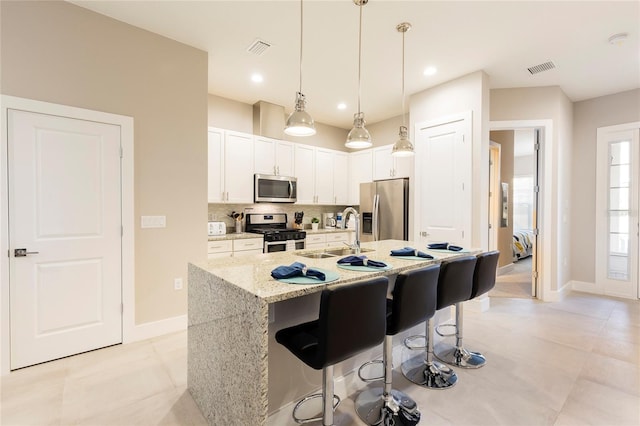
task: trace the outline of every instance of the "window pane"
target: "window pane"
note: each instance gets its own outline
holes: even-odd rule
[[[609,249],[609,253],[613,255],[624,255],[628,254],[628,234],[617,234],[611,233],[609,237],[610,243]]]
[[[611,233],[622,233],[627,234],[629,231],[629,213],[625,211],[621,212],[610,212],[610,227],[609,229]]]
[[[629,279],[628,268],[628,257],[622,256],[610,255],[609,259],[608,278],[612,279],[627,280]]]
[[[611,165],[626,164],[630,164],[630,141],[623,141],[619,142],[615,142],[610,144],[611,159]]]
[[[609,199],[610,203],[609,208],[611,210],[629,210],[629,188],[613,188],[609,190]]]
[[[630,165],[612,165],[610,168],[610,181],[609,185],[611,188],[622,187],[630,187]]]

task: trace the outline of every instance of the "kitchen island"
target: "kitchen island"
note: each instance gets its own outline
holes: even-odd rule
[[[407,246],[423,248],[416,243],[396,240],[363,243],[363,249],[373,250],[362,254],[369,258],[387,263],[392,268],[385,271],[364,272],[340,269],[335,262],[342,257],[315,259],[300,256],[311,251],[304,250],[211,260],[200,264],[189,264],[188,329],[188,389],[210,425],[266,425],[269,414],[321,386],[320,373],[305,366],[276,343],[273,336],[278,329],[317,318],[320,291],[328,287],[339,286],[378,276],[388,276],[393,279],[398,273],[469,253],[423,251],[434,255],[436,259],[406,260],[390,256],[390,250]],[[295,261],[339,274],[339,279],[333,282],[304,285],[282,283],[270,277],[271,270],[280,265],[289,265]],[[345,361],[336,367],[334,374],[338,377],[351,371],[364,361],[371,359],[372,354],[366,353],[363,357]]]

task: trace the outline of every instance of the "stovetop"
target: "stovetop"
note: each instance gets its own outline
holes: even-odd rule
[[[269,242],[276,241],[299,240],[306,238],[306,232],[295,229],[256,229],[248,231],[253,233],[262,234],[265,241]]]
[[[262,213],[251,213],[246,215],[246,232],[261,234],[264,236],[264,240],[268,242],[275,241],[298,240],[306,238],[306,232],[295,229],[287,228],[287,215],[283,213],[266,214]]]

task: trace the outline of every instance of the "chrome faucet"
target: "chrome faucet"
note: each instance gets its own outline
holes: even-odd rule
[[[350,212],[354,216],[355,220],[355,239],[353,244],[349,245],[351,248],[355,250],[355,254],[359,256],[361,249],[360,244],[359,233],[360,235],[359,228],[360,224],[359,223],[359,213],[352,207],[346,207],[342,214],[342,218],[341,229],[345,229],[347,221],[347,216]]]

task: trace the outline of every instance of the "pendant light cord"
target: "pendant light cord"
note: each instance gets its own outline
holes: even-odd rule
[[[406,29],[402,34],[402,112],[403,116],[402,121],[404,126],[406,127],[405,112],[405,39]]]
[[[302,93],[302,72],[303,50],[303,0],[301,0],[300,3],[300,49],[299,76],[299,92]]]
[[[361,112],[361,108],[360,104],[361,98],[361,51],[362,29],[362,14],[364,1],[360,1],[359,8],[359,37],[358,48],[359,52],[358,63],[358,114],[362,113]]]

